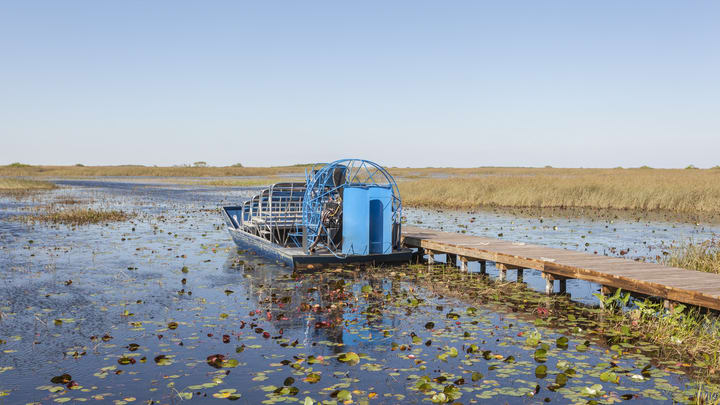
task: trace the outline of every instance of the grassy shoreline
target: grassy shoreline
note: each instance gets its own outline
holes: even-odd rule
[[[685,215],[697,215],[703,218],[720,215],[720,169],[654,169],[648,168],[626,169],[520,168],[389,168],[390,173],[396,177],[405,206],[416,207],[469,210],[494,208],[539,210],[546,209],[575,210],[613,210],[633,213],[664,212]],[[0,176],[45,178],[52,177],[177,177],[192,178],[179,183],[226,187],[259,186],[286,179],[280,175],[295,174],[302,175],[309,165],[266,167],[160,167],[138,166],[34,166],[14,164],[0,167]],[[234,179],[222,178],[239,176],[252,178]]]

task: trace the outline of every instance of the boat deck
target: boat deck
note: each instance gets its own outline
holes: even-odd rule
[[[554,281],[559,280],[561,292],[565,287],[565,279],[578,279],[594,282],[603,286],[603,292],[607,293],[617,288],[639,294],[663,298],[669,306],[673,302],[679,302],[717,310],[720,310],[720,275],[619,258],[603,256],[568,250],[470,235],[438,231],[409,226],[403,226],[403,244],[408,247],[419,248],[433,261],[435,254],[448,254],[448,261],[458,263],[467,271],[467,261],[479,261],[484,272],[485,261],[495,262],[501,278],[505,279],[508,268],[517,270],[521,279],[522,269],[533,269],[541,271],[546,281],[546,292],[551,293],[554,288]]]

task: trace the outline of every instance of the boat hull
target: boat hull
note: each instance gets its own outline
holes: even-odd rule
[[[228,231],[236,245],[241,249],[251,250],[269,259],[283,264],[294,269],[316,269],[332,265],[349,264],[369,264],[376,265],[410,263],[413,253],[411,249],[404,249],[385,254],[354,255],[338,256],[328,253],[306,254],[299,248],[288,248],[277,245],[255,235],[250,234],[235,228],[228,227]]]

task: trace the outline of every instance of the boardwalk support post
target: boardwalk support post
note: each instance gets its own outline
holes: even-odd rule
[[[555,279],[552,274],[542,272],[542,276],[545,280],[545,293],[550,296],[553,292],[554,288],[554,279]]]
[[[434,252],[431,250],[427,250],[428,260],[428,265],[432,265],[435,264]]]
[[[468,272],[468,260],[467,258],[463,256],[460,256],[458,257],[460,262],[462,272]]]
[[[419,264],[424,262],[425,249],[421,247],[419,247],[417,248],[416,257],[417,263]]]
[[[457,267],[457,255],[455,254],[447,253],[446,256],[446,264],[452,266]]]
[[[563,278],[562,277],[559,281],[559,291],[561,294],[565,294],[567,292],[566,283],[567,279]]]
[[[666,306],[671,307],[672,303],[696,306],[720,311],[720,276],[713,274],[660,265],[660,264],[607,257],[586,253],[470,235],[461,235],[409,226],[404,226],[403,231],[403,242],[405,246],[413,248],[424,247],[427,251],[430,263],[436,263],[434,255],[451,253],[463,256],[470,261],[478,261],[480,274],[487,272],[486,260],[493,264],[501,261],[497,266],[500,280],[506,279],[502,270],[522,268],[531,269],[553,275],[550,279],[545,279],[548,292],[557,291],[567,294],[567,279],[575,279],[593,283],[598,286],[606,286],[601,290],[607,302],[606,291],[622,288],[626,292],[639,296],[655,297],[660,300],[668,300]],[[559,281],[558,290],[554,290],[554,279]]]
[[[517,272],[516,281],[522,283],[523,281],[524,269],[522,268],[517,268]]]
[[[499,275],[499,281],[503,282],[506,281],[507,277],[507,266],[501,263],[496,263],[496,268],[498,269]]]

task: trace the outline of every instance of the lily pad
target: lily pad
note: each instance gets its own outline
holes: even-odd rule
[[[342,353],[338,356],[338,360],[349,365],[355,365],[359,363],[360,359],[359,355],[354,352],[345,352],[347,353]]]

